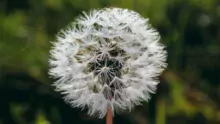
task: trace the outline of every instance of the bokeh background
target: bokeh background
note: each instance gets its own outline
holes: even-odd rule
[[[168,68],[160,78],[161,82],[158,87],[157,93],[153,95],[149,103],[144,102],[142,106],[137,106],[129,113],[116,114],[114,121],[115,124],[211,124],[220,124],[220,0],[0,0],[0,124],[104,124],[106,119],[99,119],[95,117],[87,116],[86,111],[76,108],[72,108],[64,102],[61,95],[53,90],[55,88],[51,86],[53,80],[48,75],[48,64],[49,50],[51,46],[50,41],[55,40],[55,35],[62,29],[68,26],[74,19],[78,15],[83,11],[106,7],[118,7],[131,9],[150,19],[150,23],[160,32],[162,38],[161,42],[167,46],[168,56]]]

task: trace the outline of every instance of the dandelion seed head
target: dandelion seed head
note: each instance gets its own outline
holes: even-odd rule
[[[62,31],[57,37],[57,41],[53,42],[53,47],[50,52],[51,56],[49,60],[51,68],[49,72],[50,75],[59,79],[53,84],[56,86],[56,90],[59,91],[65,95],[64,99],[74,107],[88,107],[88,113],[92,115],[94,114],[98,114],[100,118],[104,117],[107,111],[109,105],[113,112],[117,109],[126,109],[131,110],[135,105],[139,105],[142,101],[146,101],[150,98],[150,94],[155,92],[158,82],[159,84],[158,77],[166,67],[166,52],[163,45],[159,43],[160,36],[158,32],[149,25],[148,20],[142,17],[137,13],[131,10],[116,8],[105,8],[100,10],[94,10],[87,13],[84,12],[83,15],[77,18],[70,28]]]

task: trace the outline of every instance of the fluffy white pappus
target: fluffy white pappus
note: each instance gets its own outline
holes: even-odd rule
[[[50,75],[58,80],[54,83],[56,90],[61,92],[64,96],[65,101],[75,107],[88,108],[88,113],[92,115],[97,113],[101,119],[105,115],[109,106],[114,113],[118,109],[126,109],[131,110],[135,105],[139,105],[142,101],[146,101],[150,99],[150,94],[155,92],[158,82],[159,84],[158,77],[167,66],[166,62],[167,55],[163,45],[159,43],[160,36],[158,32],[149,25],[148,20],[142,17],[137,13],[131,10],[116,8],[106,8],[99,10],[94,10],[88,13],[83,12],[83,15],[77,18],[70,28],[62,31],[57,37],[57,41],[53,42],[53,49],[50,51],[51,57],[49,61],[51,68],[49,72]]]

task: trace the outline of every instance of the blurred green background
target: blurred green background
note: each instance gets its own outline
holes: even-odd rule
[[[64,102],[61,95],[53,90],[55,88],[51,86],[53,81],[48,75],[48,52],[51,46],[50,41],[55,40],[55,36],[61,28],[65,28],[78,15],[83,11],[88,11],[95,8],[114,7],[128,8],[138,12],[143,16],[150,19],[152,26],[158,29],[162,37],[161,42],[167,46],[168,56],[168,68],[160,78],[161,82],[158,87],[157,94],[152,95],[150,102],[146,102],[141,106],[137,106],[129,113],[116,114],[114,121],[115,124],[211,124],[220,124],[220,0],[0,0],[0,124],[104,124],[106,119],[99,119],[95,117],[91,117],[86,114],[86,110],[82,111],[78,108],[72,108]]]

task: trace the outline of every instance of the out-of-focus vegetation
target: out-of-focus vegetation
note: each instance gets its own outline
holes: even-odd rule
[[[168,68],[161,77],[161,82],[158,87],[157,94],[153,96],[149,103],[145,103],[141,106],[136,107],[131,113],[124,113],[115,116],[114,120],[115,124],[213,124],[220,124],[220,0],[1,0],[0,3],[0,124],[88,124],[94,123],[98,124],[105,123],[104,119],[101,120],[87,115],[86,112],[76,108],[72,108],[62,100],[62,96],[58,93],[53,91],[52,82],[47,73],[48,69],[48,60],[50,45],[50,41],[55,40],[55,36],[59,30],[67,26],[79,14],[83,11],[106,7],[117,7],[128,8],[139,12],[142,16],[150,18],[150,22],[153,27],[157,28],[162,37],[161,42],[167,46],[168,56]]]

